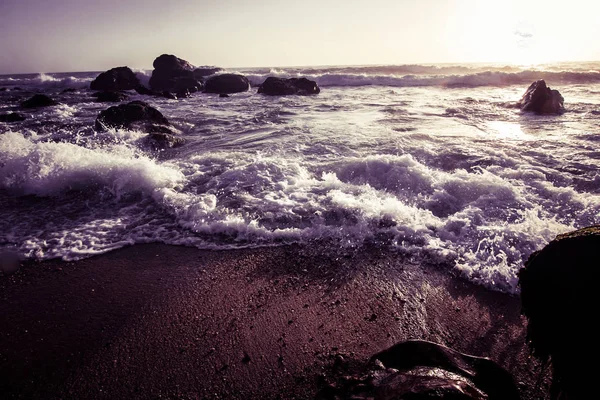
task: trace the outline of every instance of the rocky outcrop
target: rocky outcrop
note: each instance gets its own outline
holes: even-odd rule
[[[218,72],[222,71],[222,68],[216,67],[199,67],[201,68],[196,68],[193,72],[195,78],[201,80],[208,76],[216,74]]]
[[[104,130],[107,128],[130,129],[138,129],[147,132],[162,132],[171,133],[171,126],[167,119],[156,109],[141,101],[133,101],[126,104],[111,107],[101,112],[96,119],[95,126],[96,130]]]
[[[149,133],[148,139],[153,147],[158,148],[173,147],[183,144],[184,140],[176,136],[177,132],[163,115],[156,109],[141,101],[133,101],[126,104],[111,107],[101,112],[98,116],[95,123],[95,129],[101,131],[111,128],[136,130]]]
[[[7,114],[0,114],[0,122],[10,123],[23,121],[27,118],[23,115],[18,113],[11,113]]]
[[[553,90],[549,88],[544,80],[538,80],[530,85],[521,99],[517,104],[522,111],[534,112],[540,114],[559,114],[564,112],[564,99],[558,90]]]
[[[21,107],[26,108],[36,108],[52,106],[59,104],[49,97],[41,94],[37,94],[29,99],[21,103]]]
[[[274,77],[268,77],[263,84],[259,87],[258,92],[267,95],[275,96],[292,95],[311,95],[320,93],[320,89],[316,82],[309,80],[306,78],[295,78],[285,79]]]
[[[132,90],[139,86],[140,86],[140,81],[132,70],[127,67],[116,67],[100,74],[95,80],[91,82],[90,87],[92,90],[103,91],[111,91]]]
[[[245,92],[250,89],[250,85],[249,81],[245,76],[237,74],[221,74],[210,77],[205,83],[205,87],[204,91],[207,93],[227,94]]]
[[[98,92],[93,94],[92,96],[96,98],[98,102],[120,102],[128,99],[127,95],[121,92],[107,91],[103,91],[105,92]]]
[[[598,312],[598,296],[596,291],[600,277],[600,269],[598,263],[600,259],[600,226],[593,226],[559,236],[540,251],[532,254],[519,274],[519,282],[521,290],[522,313],[528,318],[527,337],[534,354],[544,362],[550,361],[553,369],[552,398],[587,398],[585,393],[593,393],[595,389],[596,369],[583,366],[595,363],[600,355],[600,346],[597,339],[596,317]]]
[[[476,357],[460,353],[444,346],[426,341],[415,340],[399,343],[373,356],[367,365],[351,371],[345,366],[343,358],[336,358],[337,370],[342,369],[336,382],[329,382],[326,387],[319,392],[317,399],[401,399],[421,400],[428,399],[457,399],[519,400],[519,394],[511,375],[494,362],[486,358]]]
[[[192,93],[202,89],[203,85],[201,81],[194,76],[194,67],[188,62],[173,55],[164,54],[155,59],[153,64],[154,70],[150,79],[149,83],[152,90],[160,92],[166,91],[178,94],[186,93]],[[179,94],[177,97],[186,97]]]

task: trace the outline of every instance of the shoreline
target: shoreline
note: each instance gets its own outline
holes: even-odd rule
[[[326,375],[336,356],[359,362],[396,343],[410,339],[430,340],[472,355],[489,357],[511,372],[524,400],[543,397],[546,387],[536,388],[540,365],[530,356],[525,341],[525,319],[520,314],[520,298],[487,290],[433,266],[412,264],[391,251],[370,247],[351,250],[328,249],[324,243],[315,244],[218,251],[157,244],[139,244],[75,262],[51,261],[25,263],[14,275],[0,277],[0,376],[0,391],[8,398],[281,398],[312,399],[318,390],[319,376]]]

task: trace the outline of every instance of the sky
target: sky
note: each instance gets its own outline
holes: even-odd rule
[[[223,67],[252,67],[491,62],[522,64],[533,64],[560,61],[600,61],[600,1],[593,0],[293,0],[0,0],[0,74],[50,72],[99,71],[123,65],[133,68],[151,68],[153,60],[162,53],[174,54],[196,65],[215,65]]]

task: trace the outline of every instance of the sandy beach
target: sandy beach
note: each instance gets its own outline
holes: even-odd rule
[[[50,261],[24,264],[16,274],[0,277],[0,390],[5,398],[85,399],[150,398],[207,399],[213,398],[266,399],[313,398],[338,355],[359,363],[397,342],[409,339],[428,339],[474,355],[490,357],[512,373],[524,399],[543,398],[543,387],[535,389],[540,367],[529,356],[519,298],[489,291],[453,276],[435,266],[413,264],[390,251],[371,247],[349,250],[330,249],[322,244],[222,251],[203,251],[192,248],[155,244],[137,245],[77,262]]]

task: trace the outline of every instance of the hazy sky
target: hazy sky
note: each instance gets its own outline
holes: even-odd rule
[[[126,65],[135,68],[150,68],[155,57],[163,53],[172,53],[197,65],[215,65],[227,67],[384,64],[481,62],[534,63],[557,61],[600,60],[600,2],[596,0],[308,0],[166,0],[0,0],[0,73],[104,70],[115,66]]]

